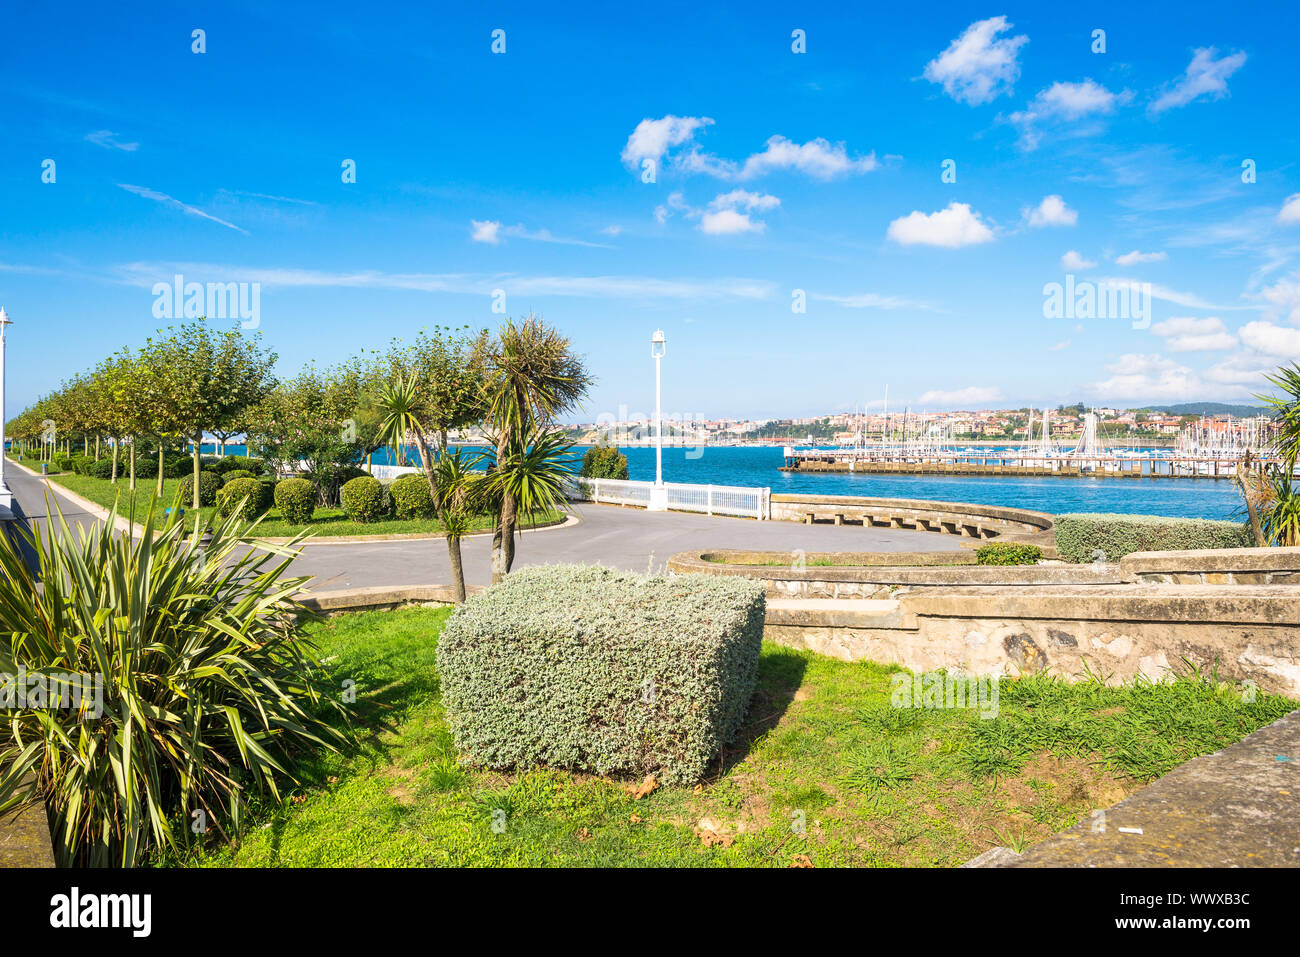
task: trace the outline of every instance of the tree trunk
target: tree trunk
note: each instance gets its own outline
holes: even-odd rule
[[[101,436],[97,434],[96,436],[95,449],[95,462],[98,462],[100,459],[101,441]]]
[[[1255,494],[1263,477],[1261,471],[1258,478],[1252,479],[1250,483],[1246,482],[1245,474],[1250,470],[1250,457],[1248,452],[1245,460],[1236,472],[1236,477],[1245,501],[1251,532],[1257,547],[1267,547],[1268,543],[1263,533],[1259,520],[1256,507]]]
[[[452,579],[454,601],[459,604],[465,602],[466,594],[461,549],[461,542],[459,536],[454,537],[448,536],[447,541]]]
[[[111,483],[115,484],[118,479],[119,443],[115,437],[113,445],[112,458]]]
[[[134,437],[132,437],[129,453],[129,488],[133,493],[136,488],[136,471],[135,467],[136,455],[136,448],[134,442]]]
[[[164,488],[164,449],[163,438],[160,434],[159,438],[158,459],[158,468],[156,488],[156,496],[161,499]]]
[[[192,507],[196,510],[200,508],[200,472],[201,468],[200,453],[202,432],[193,440],[193,472]]]

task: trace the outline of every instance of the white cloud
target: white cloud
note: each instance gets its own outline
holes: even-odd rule
[[[918,401],[918,405],[929,406],[976,408],[998,401],[1003,397],[999,388],[973,386],[951,391],[935,390],[925,392]]]
[[[879,164],[873,152],[865,157],[851,158],[844,143],[833,144],[823,138],[817,138],[800,145],[778,134],[767,139],[764,150],[749,156],[735,177],[741,180],[748,180],[773,170],[793,169],[818,179],[826,180],[844,174],[868,172],[877,168]]]
[[[762,232],[765,228],[765,223],[751,218],[751,213],[766,212],[781,204],[778,198],[769,194],[755,193],[741,189],[735,189],[728,193],[718,195],[710,202],[708,210],[701,212],[699,230],[709,235],[725,235],[752,232]]]
[[[1049,347],[1049,351],[1057,352],[1058,351],[1062,351],[1070,346],[1071,340],[1067,339],[1059,342]]]
[[[1164,400],[1191,399],[1203,396],[1204,387],[1197,374],[1189,368],[1158,354],[1152,355],[1130,353],[1120,356],[1116,362],[1106,367],[1111,377],[1094,385],[1095,392],[1103,398]]]
[[[1097,267],[1097,262],[1088,260],[1075,250],[1068,250],[1061,258],[1061,266],[1068,271],[1085,270],[1091,269]]]
[[[1008,119],[1021,129],[1022,138],[1021,145],[1028,149],[1036,148],[1041,137],[1037,127],[1040,123],[1071,122],[1089,116],[1109,115],[1119,106],[1133,99],[1130,91],[1114,92],[1088,78],[1079,83],[1057,82],[1038,93],[1025,109],[1011,114]]]
[[[595,248],[614,248],[607,245],[579,239],[556,236],[547,229],[530,230],[522,224],[504,226],[498,221],[487,220],[485,221],[471,220],[471,240],[496,245],[505,237],[565,245],[574,245]]]
[[[886,295],[875,293],[865,293],[843,296],[814,293],[811,298],[815,300],[831,302],[847,308],[862,309],[916,309],[934,311],[936,307],[931,303],[904,297]]]
[[[989,102],[1002,94],[1010,94],[1019,74],[1018,51],[1028,40],[1028,36],[998,37],[1012,27],[1005,16],[997,16],[973,23],[941,54],[925,66],[924,77],[932,82],[942,84],[946,93],[953,98],[973,106]]]
[[[601,231],[604,234],[612,237],[616,237],[621,234],[624,228],[620,225],[615,224],[604,227]]]
[[[501,225],[500,221],[483,221],[471,220],[471,241],[493,244],[499,244],[500,240],[499,235]]]
[[[90,142],[107,149],[115,149],[128,152],[134,152],[138,150],[139,142],[124,142],[118,139],[117,134],[109,130],[99,130],[89,134],[84,138]]]
[[[617,275],[577,276],[493,274],[385,273],[374,269],[347,272],[238,266],[186,262],[135,262],[116,269],[117,280],[131,285],[150,286],[161,277],[169,279],[176,274],[236,275],[270,288],[353,288],[489,295],[494,288],[505,288],[513,295],[549,295],[587,298],[772,300],[779,288],[771,280],[728,277],[682,280],[662,279],[654,277]]]
[[[667,115],[657,120],[646,118],[640,121],[630,136],[621,154],[622,161],[629,167],[637,167],[647,158],[658,161],[673,147],[678,146],[691,139],[700,128],[713,124],[713,119],[706,117],[680,117],[673,115]]]
[[[190,215],[194,215],[247,235],[247,231],[227,221],[210,214],[196,207],[184,203],[164,193],[144,187],[128,184],[118,183],[120,188],[139,196],[180,210]]]
[[[1137,250],[1133,250],[1116,258],[1115,261],[1118,265],[1127,266],[1144,263],[1164,261],[1167,259],[1167,255],[1164,251],[1148,253],[1143,253]]]
[[[1266,321],[1253,321],[1242,326],[1239,330],[1239,335],[1243,344],[1257,352],[1270,356],[1288,359],[1300,359],[1300,329],[1289,328],[1275,325]]]
[[[1171,352],[1218,351],[1235,348],[1238,343],[1237,338],[1228,331],[1222,321],[1217,316],[1202,319],[1187,317],[1175,317],[1152,325],[1150,332],[1166,339],[1166,346]]]
[[[1278,222],[1285,225],[1300,223],[1300,193],[1296,193],[1288,197],[1285,201],[1282,208],[1279,212],[1277,218]]]
[[[1034,227],[1055,226],[1072,226],[1076,224],[1078,219],[1077,211],[1069,208],[1060,195],[1053,194],[1045,197],[1036,208],[1024,211],[1024,215],[1029,225]]]
[[[918,244],[954,248],[992,241],[994,237],[992,230],[982,221],[979,213],[973,212],[969,204],[952,202],[943,210],[928,214],[916,211],[890,222],[887,232],[887,237],[903,245]]]
[[[1213,382],[1237,386],[1249,386],[1251,395],[1266,385],[1265,375],[1275,372],[1277,367],[1276,360],[1249,353],[1239,353],[1225,359],[1206,370],[1205,378]]]
[[[699,229],[708,235],[726,235],[750,232],[761,232],[766,228],[764,222],[752,220],[749,214],[731,208],[706,212],[701,217]]]
[[[1300,274],[1294,274],[1290,277],[1282,278],[1272,285],[1260,290],[1259,296],[1266,304],[1266,314],[1273,317],[1283,318],[1293,323],[1300,324],[1300,280]]]
[[[1218,99],[1228,95],[1227,79],[1245,64],[1247,57],[1243,51],[1216,60],[1217,49],[1211,47],[1196,49],[1193,57],[1184,74],[1150,105],[1150,112],[1156,114],[1172,108],[1184,106],[1202,97]]]

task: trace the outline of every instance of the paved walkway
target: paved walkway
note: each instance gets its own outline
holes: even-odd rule
[[[918,551],[959,550],[965,540],[952,536],[911,530],[771,522],[674,512],[658,513],[616,506],[583,504],[574,507],[580,523],[567,527],[526,531],[517,542],[515,566],[568,562],[600,563],[631,571],[661,570],[674,553],[694,548],[740,548],[779,551]],[[334,543],[322,538],[306,546],[291,568],[293,574],[316,576],[312,590],[388,585],[448,584],[451,579],[445,541],[437,539]],[[29,519],[41,519],[45,512],[45,481],[10,467],[5,472],[16,502]],[[491,535],[475,535],[462,540],[463,560],[468,584],[489,584]],[[56,483],[49,483],[69,524],[98,520],[65,495]]]

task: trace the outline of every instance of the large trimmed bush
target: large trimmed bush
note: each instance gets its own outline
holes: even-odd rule
[[[580,471],[581,477],[617,479],[624,480],[629,478],[628,459],[615,447],[598,445],[591,448],[585,453]]]
[[[292,524],[304,524],[311,520],[315,508],[317,493],[314,485],[308,480],[301,478],[289,478],[275,484],[273,496],[275,505],[279,509],[286,521]]]
[[[742,724],[756,680],[765,611],[764,584],[749,578],[696,575],[649,578],[596,566],[533,566],[511,573],[504,582],[468,599],[452,616],[438,642],[437,657],[445,705],[458,750],[490,768],[563,767],[600,774],[657,775],[664,784],[696,782]]]
[[[202,471],[199,475],[199,504],[204,507],[211,506],[216,503],[217,494],[221,487],[220,477],[214,472]],[[186,509],[193,504],[193,474],[182,479],[179,486],[179,492],[181,507]],[[137,471],[137,478],[141,474]]]
[[[218,492],[216,500],[217,506],[222,515],[228,515],[237,510],[240,518],[247,520],[252,520],[265,513],[271,504],[271,486],[250,477],[238,477],[225,483]]]
[[[350,520],[361,523],[375,522],[387,516],[389,512],[389,503],[383,486],[378,479],[368,475],[351,478],[340,489],[340,499],[343,510]]]
[[[225,472],[222,478],[223,487],[236,479],[255,479],[256,477],[253,472],[245,469],[236,469]]]
[[[1116,561],[1133,552],[1250,547],[1254,543],[1248,526],[1237,522],[1141,515],[1107,514],[1073,514],[1059,516],[1055,523],[1056,544],[1062,559],[1069,562]]]
[[[431,518],[434,513],[433,498],[426,478],[423,473],[409,473],[399,477],[390,485],[388,491],[395,509],[396,517],[400,519],[414,519]]]
[[[90,463],[86,468],[86,474],[92,477],[102,479],[110,479],[112,474],[112,459],[110,454],[103,457],[97,462]],[[122,473],[122,463],[120,457],[118,467],[120,476]]]

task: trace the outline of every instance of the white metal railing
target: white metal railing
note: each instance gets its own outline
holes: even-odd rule
[[[390,481],[403,475],[417,473],[420,469],[410,466],[401,466],[378,464],[373,464],[367,469],[373,477],[382,481]]]
[[[669,509],[709,514],[751,517],[761,520],[770,518],[770,488],[680,483],[664,483]],[[649,505],[654,482],[597,478],[576,478],[570,483],[569,494],[570,499],[644,507]]]

